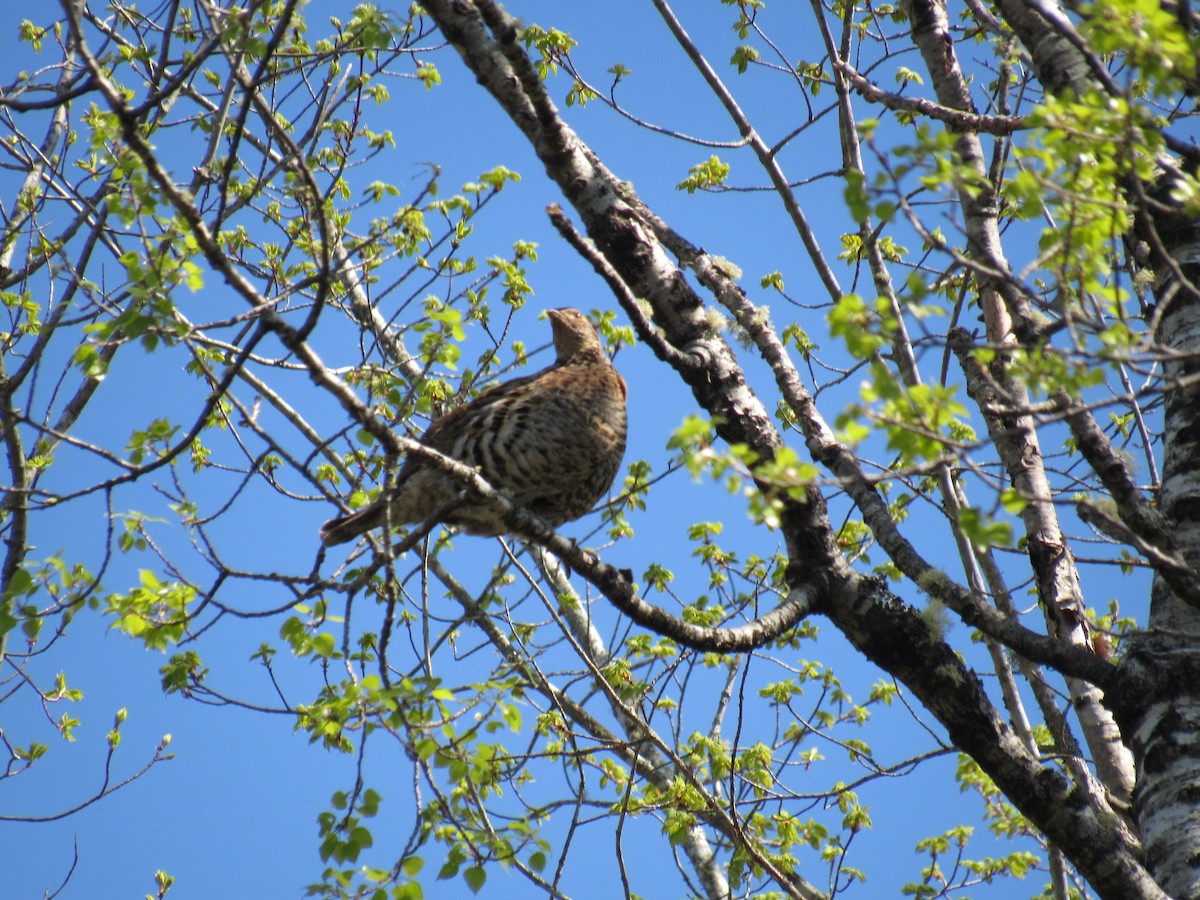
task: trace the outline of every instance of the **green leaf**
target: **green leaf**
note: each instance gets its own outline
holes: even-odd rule
[[[32,596],[36,591],[36,586],[32,574],[28,571],[24,569],[17,569],[13,574],[5,593],[5,598],[10,599],[20,595]]]
[[[690,168],[688,177],[676,185],[676,189],[685,190],[690,194],[694,194],[698,190],[706,190],[724,185],[726,179],[730,171],[730,165],[722,162],[715,154],[707,160]]]
[[[1000,497],[1001,504],[1007,513],[1016,516],[1020,515],[1027,505],[1027,501],[1013,487],[1008,487],[1003,490]]]
[[[744,73],[750,64],[759,60],[761,56],[760,52],[755,48],[747,45],[743,45],[736,48],[731,58],[730,62],[737,67],[739,74]]]
[[[381,799],[380,795],[373,789],[368,788],[364,793],[359,809],[360,813],[366,817],[371,817],[377,814]]]
[[[958,524],[964,534],[977,548],[987,548],[993,546],[1012,546],[1012,528],[1008,522],[997,522],[975,508],[962,508],[958,515]]]
[[[463,875],[464,879],[468,887],[473,894],[477,894],[482,888],[486,880],[486,871],[481,867],[475,866],[464,870]]]
[[[402,861],[401,865],[401,869],[405,875],[411,878],[416,877],[424,867],[424,858],[417,856],[409,856]]]
[[[844,190],[844,196],[852,217],[860,224],[865,223],[870,213],[868,198],[865,188],[864,177],[863,173],[856,169],[849,169],[845,174],[846,186]]]

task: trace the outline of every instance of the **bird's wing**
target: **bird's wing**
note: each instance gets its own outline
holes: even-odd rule
[[[551,371],[553,367],[529,375],[511,379],[486,391],[465,404],[434,420],[420,439],[420,443],[452,456],[454,449],[465,433],[487,428],[490,420],[529,393],[532,385]]]

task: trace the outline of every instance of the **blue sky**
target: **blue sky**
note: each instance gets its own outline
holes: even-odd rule
[[[142,767],[167,732],[175,758],[157,765],[147,776],[74,816],[42,825],[0,823],[5,900],[41,897],[66,878],[77,846],[79,860],[62,898],[125,898],[152,892],[155,868],[177,877],[172,900],[225,896],[292,897],[319,876],[315,819],[354,775],[353,759],[312,747],[285,716],[201,705],[162,695],[158,685],[163,656],[141,650],[95,614],[82,614],[57,651],[31,667],[43,683],[61,668],[86,693],[76,743],[55,742],[41,710],[31,703],[5,706],[3,729],[52,743],[51,757],[29,774],[0,783],[0,813],[33,816],[55,813],[92,794],[103,777],[104,737],[118,708],[129,710],[111,774],[118,781]],[[428,161],[442,166],[446,192],[499,164],[522,173],[476,221],[468,251],[480,259],[505,254],[516,239],[538,241],[540,261],[530,267],[535,307],[616,308],[601,282],[550,227],[543,208],[560,199],[524,140],[450,51],[432,55],[444,82],[431,93],[398,82],[378,120],[396,131],[397,146],[386,158],[387,176],[409,191],[425,181]],[[643,199],[694,243],[739,265],[753,293],[762,274],[779,269],[793,298],[818,303],[825,295],[771,193],[689,196],[675,189],[690,167],[718,151],[638,130],[595,102],[567,118],[616,174],[633,182]],[[576,60],[600,86],[614,62],[633,70],[619,96],[635,113],[708,140],[730,141],[737,137],[648,4],[515,1],[511,11],[529,21],[566,30],[583,41]],[[962,821],[978,823],[978,804],[948,783],[952,756],[925,765],[917,776],[876,783],[868,798],[877,827],[856,837],[870,863],[871,890],[890,895],[919,872],[914,840]],[[655,559],[683,573],[689,556],[686,523],[722,518],[731,543],[766,556],[775,549],[776,535],[751,532],[741,502],[715,485],[678,475],[656,488],[649,511],[631,518],[639,539],[618,544],[605,559],[640,573]],[[303,571],[312,562],[318,525],[335,511],[329,504],[264,502],[253,513],[221,524],[233,565],[271,559],[270,569]],[[616,363],[630,383],[630,459],[646,457],[661,472],[671,457],[665,442],[696,404],[643,346],[620,353]],[[197,386],[179,377],[171,360],[146,358],[138,352],[114,367],[102,402],[81,423],[82,434],[112,441],[129,429],[121,414],[131,402],[146,413],[185,407]],[[782,135],[803,115],[792,94],[778,95],[721,67],[736,45],[730,10],[715,3],[679,5],[688,27],[758,122]],[[269,705],[273,699],[261,667],[248,658],[262,640],[278,641],[277,619],[220,622],[218,639],[206,639],[204,654],[220,685]],[[368,768],[386,802],[375,828],[375,864],[389,865],[412,826],[407,803],[412,773],[398,752],[377,747]],[[100,497],[92,497],[46,517],[34,537],[44,555],[63,547],[96,565],[104,547],[97,530],[107,515]],[[629,824],[623,850],[645,896],[682,896],[684,888],[664,858],[669,848],[652,821]],[[607,898],[619,892],[609,830],[596,830],[564,888],[576,898]],[[838,234],[852,228],[835,179],[803,189],[801,198],[830,256],[836,256]],[[857,700],[881,674],[860,661],[827,625],[819,643],[804,652],[835,667]],[[796,140],[784,158],[797,179],[837,166],[836,138],[824,122]],[[868,736],[881,762],[895,762],[922,747],[919,728],[901,714]],[[0,10],[0,44],[11,55],[0,71],[0,83],[31,62],[13,34],[26,9]],[[802,35],[789,52],[816,60],[821,51],[782,7],[772,23],[778,34]],[[478,558],[477,582],[500,555],[492,544],[460,537],[454,554]],[[317,681],[314,672],[292,664],[283,674],[293,702],[307,702]],[[806,313],[775,302],[781,321],[800,316],[817,342],[832,348],[819,313]],[[145,559],[116,559],[104,582],[112,591],[132,582]],[[486,891],[533,896],[533,888],[518,876],[492,871]],[[531,348],[547,344],[548,325],[524,315],[516,334]],[[278,589],[240,595],[243,608],[268,609],[282,602]],[[931,532],[920,536],[931,558],[949,560],[954,550],[948,539]],[[731,154],[734,185],[762,182],[746,158]],[[312,401],[314,422],[343,427],[338,411],[322,397]],[[460,880],[427,884],[426,897],[471,896]],[[122,508],[163,502],[148,485],[121,495]],[[854,381],[823,396],[827,416],[855,391]],[[321,348],[333,366],[352,362],[357,346]],[[462,681],[472,665],[484,673],[492,661],[478,654],[447,675]],[[769,387],[769,372],[743,352],[751,381]],[[229,303],[221,285],[209,283],[195,302]],[[90,474],[83,458],[61,476],[67,482],[86,483]],[[312,3],[306,13],[314,24],[342,4]],[[703,588],[696,572],[675,585],[685,598]],[[771,663],[756,660],[749,683],[771,680]],[[613,612],[600,604],[606,636],[622,627]],[[0,173],[0,195],[8,202],[15,192],[11,173]],[[185,552],[182,536],[162,531],[165,547]],[[560,76],[550,88],[560,102],[570,83]],[[566,532],[582,538],[591,526],[580,522]],[[1041,887],[1030,880],[1018,893],[1027,896]]]

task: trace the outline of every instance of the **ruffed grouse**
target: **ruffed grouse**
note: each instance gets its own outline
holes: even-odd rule
[[[598,334],[579,310],[567,308],[548,311],[557,358],[554,364],[539,372],[498,385],[465,405],[433,421],[420,442],[476,469],[492,485],[554,527],[584,515],[608,490],[620,466],[626,443],[626,385],[604,352]],[[390,492],[357,512],[324,523],[320,536],[324,545],[342,544],[385,524],[390,503],[392,525],[422,522],[454,502],[464,486],[415,454],[405,461]],[[442,520],[475,535],[495,536],[507,530],[494,512],[469,496],[443,513]]]

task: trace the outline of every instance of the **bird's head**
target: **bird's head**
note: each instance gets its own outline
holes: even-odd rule
[[[558,364],[578,361],[589,358],[604,359],[603,349],[598,334],[582,312],[572,308],[548,309],[547,315],[551,323]]]

